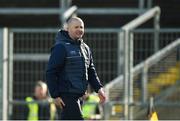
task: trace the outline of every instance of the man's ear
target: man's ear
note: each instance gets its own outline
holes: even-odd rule
[[[68,29],[67,23],[66,22],[63,26],[63,29],[67,31]]]

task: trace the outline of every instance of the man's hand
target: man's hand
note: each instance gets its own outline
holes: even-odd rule
[[[106,98],[103,88],[100,88],[98,92],[98,95],[100,99],[100,102],[101,104],[105,102],[106,100]]]
[[[63,101],[61,97],[58,97],[54,99],[55,104],[62,109],[65,107],[65,103]]]

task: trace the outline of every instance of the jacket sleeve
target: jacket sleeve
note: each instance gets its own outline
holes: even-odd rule
[[[90,51],[90,65],[88,69],[88,80],[91,86],[94,88],[95,92],[99,92],[98,91],[102,86],[102,85],[97,75],[95,67],[93,61],[92,54]]]
[[[61,90],[57,88],[59,88],[58,83],[58,75],[62,69],[62,67],[63,67],[66,54],[65,48],[62,44],[58,44],[56,45],[51,49],[51,53],[48,64],[46,72],[46,79],[49,91],[50,94],[52,98],[55,98],[59,96],[59,90]]]

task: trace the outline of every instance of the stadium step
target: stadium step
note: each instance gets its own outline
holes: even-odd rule
[[[172,85],[174,85],[179,78],[180,70],[179,71],[180,66],[180,62],[179,62],[174,66],[173,66],[168,69],[167,70],[166,72],[162,73],[161,73],[155,77],[154,77],[149,81],[148,86],[148,91],[150,95],[159,94],[161,90]]]

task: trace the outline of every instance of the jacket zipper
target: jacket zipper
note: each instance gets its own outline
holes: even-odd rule
[[[84,66],[83,70],[84,74],[83,72],[82,82],[83,90],[85,90],[84,80],[86,79],[85,75],[86,77],[86,70],[85,59],[84,55],[82,51],[83,51],[81,46],[83,45],[81,43],[79,47],[80,48],[80,52],[82,57],[83,65]]]

